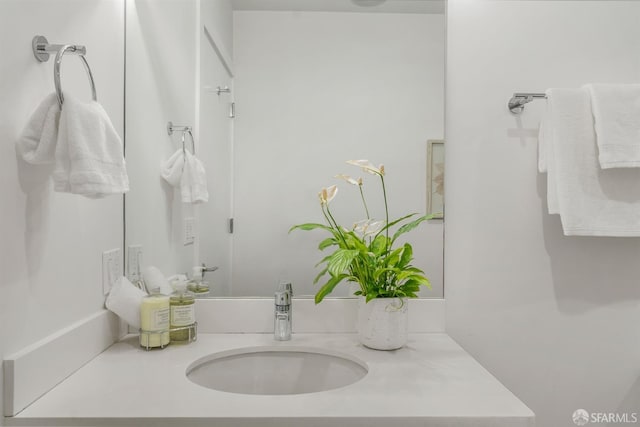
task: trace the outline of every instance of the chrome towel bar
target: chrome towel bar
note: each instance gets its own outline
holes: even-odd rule
[[[512,97],[508,103],[508,107],[511,113],[516,114],[520,114],[524,109],[524,105],[531,102],[535,99],[546,99],[546,93],[514,93]]]
[[[49,52],[57,52],[54,63],[54,82],[59,106],[62,108],[64,101],[60,78],[60,69],[62,58],[65,53],[78,54],[87,73],[90,82],[93,100],[97,101],[96,89],[94,79],[91,70],[85,57],[87,47],[79,45],[69,45],[49,44],[48,40],[44,36],[36,35],[32,40],[32,48],[35,58],[40,62],[47,62],[50,57]]]

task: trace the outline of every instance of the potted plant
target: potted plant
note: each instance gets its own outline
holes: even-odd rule
[[[329,233],[329,237],[321,241],[318,248],[322,251],[333,247],[332,252],[321,260],[316,266],[323,265],[322,269],[315,279],[314,284],[324,277],[328,278],[315,295],[316,304],[320,303],[340,282],[352,282],[360,285],[355,295],[359,296],[358,331],[361,343],[370,348],[388,350],[402,347],[407,341],[407,298],[416,298],[421,285],[431,287],[423,271],[412,265],[413,251],[411,244],[405,243],[400,245],[397,241],[400,236],[414,229],[424,221],[432,218],[432,214],[416,217],[416,212],[391,221],[389,219],[384,165],[376,167],[367,160],[351,160],[346,163],[359,167],[365,172],[377,176],[380,180],[385,209],[384,221],[371,218],[364,194],[362,178],[355,178],[345,175],[336,176],[357,187],[362,201],[366,218],[347,228],[340,225],[331,212],[330,204],[339,191],[336,185],[321,189],[319,195],[321,209],[327,224],[307,223],[293,226],[290,230],[311,230],[320,229]]]

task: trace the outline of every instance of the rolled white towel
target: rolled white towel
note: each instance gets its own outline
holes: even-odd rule
[[[117,315],[134,328],[140,329],[140,303],[147,294],[132,284],[125,276],[119,278],[113,286],[107,297],[105,304],[108,309]]]

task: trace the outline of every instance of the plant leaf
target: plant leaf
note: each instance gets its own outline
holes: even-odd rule
[[[357,249],[360,251],[367,252],[368,250],[367,246],[363,243],[361,239],[352,231],[348,231],[344,233],[344,235],[345,239],[349,248]]]
[[[340,275],[346,271],[349,267],[355,258],[358,256],[359,252],[358,250],[348,249],[339,249],[331,255],[327,263],[329,272],[332,276],[336,276]]]
[[[386,250],[387,246],[387,238],[383,235],[377,235],[374,239],[370,246],[370,251],[376,255],[380,255]]]
[[[321,250],[321,251],[330,246],[337,244],[337,242],[334,238],[330,237],[325,239],[318,245],[318,249]]]
[[[314,267],[317,267],[323,263],[329,261],[333,255],[333,254],[326,256],[315,265]]]
[[[313,284],[317,284],[320,278],[326,274],[328,270],[328,267],[325,267],[315,278],[313,282]]]
[[[326,283],[322,286],[320,290],[316,293],[315,298],[315,304],[319,304],[323,300],[325,296],[332,292],[336,285],[349,276],[345,274],[339,274],[341,275],[334,276]]]
[[[313,223],[304,223],[306,224],[302,224],[296,225],[294,226],[289,229],[289,233],[294,230],[298,229],[302,230],[307,231],[319,228],[334,232],[332,228],[323,224]]]
[[[387,256],[385,260],[385,264],[390,267],[396,267],[400,259],[400,254],[403,250],[403,248],[397,248]]]
[[[409,243],[405,243],[403,251],[399,262],[398,265],[399,268],[402,268],[408,265],[411,261],[413,257],[413,252],[412,247]]]
[[[432,219],[434,215],[425,215],[416,219],[411,222],[404,225],[397,230],[393,236],[392,241],[393,242],[401,235],[410,231],[417,227],[421,223],[426,220]]]
[[[386,230],[403,221],[404,220],[416,215],[418,214],[416,213],[411,213],[395,220],[389,223],[380,230],[378,232],[376,235],[377,236],[384,232]]]

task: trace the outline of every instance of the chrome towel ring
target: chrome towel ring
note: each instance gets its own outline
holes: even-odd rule
[[[60,68],[63,57],[65,53],[70,53],[79,55],[88,76],[90,82],[93,100],[97,101],[96,87],[92,73],[88,63],[85,57],[86,51],[85,46],[77,45],[59,45],[49,44],[47,39],[43,36],[36,35],[32,41],[32,47],[34,55],[39,62],[47,62],[50,56],[48,52],[57,52],[54,63],[54,81],[58,103],[61,109],[64,102],[64,98],[62,90],[60,75]]]
[[[185,149],[185,134],[189,134],[192,144],[192,153],[195,157],[195,142],[191,126],[174,125],[170,120],[167,124],[167,131],[168,135],[172,135],[176,131],[182,132],[181,141],[182,145],[183,153],[186,154]]]

